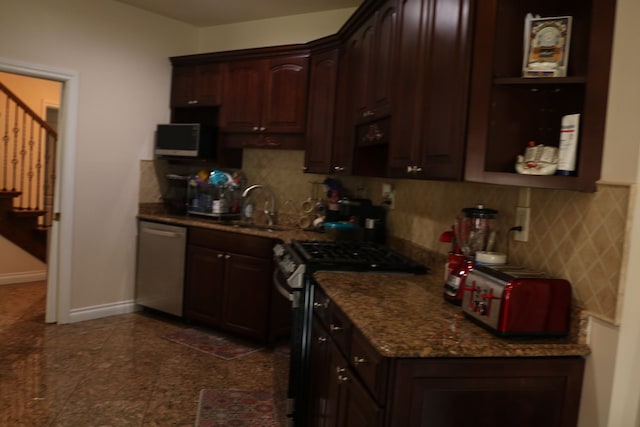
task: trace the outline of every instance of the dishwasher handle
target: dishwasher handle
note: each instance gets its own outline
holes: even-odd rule
[[[175,232],[156,229],[150,228],[146,228],[142,230],[143,233],[153,235],[164,237],[173,238],[179,238],[183,237],[184,234]]]

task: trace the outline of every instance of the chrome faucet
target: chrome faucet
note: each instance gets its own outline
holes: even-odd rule
[[[242,197],[245,198],[254,190],[258,189],[262,189],[269,193],[270,197],[270,204],[271,210],[268,210],[269,202],[265,202],[264,209],[264,213],[267,219],[269,227],[275,225],[276,219],[276,214],[275,195],[272,190],[268,187],[259,184],[255,184],[246,188],[242,194]]]

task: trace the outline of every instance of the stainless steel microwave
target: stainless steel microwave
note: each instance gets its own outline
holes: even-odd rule
[[[214,158],[217,135],[216,128],[212,126],[208,126],[197,123],[174,123],[170,124],[158,124],[156,131],[155,156],[181,157]]]

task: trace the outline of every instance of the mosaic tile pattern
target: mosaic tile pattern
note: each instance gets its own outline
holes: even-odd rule
[[[511,263],[523,265],[568,279],[573,285],[575,302],[590,312],[609,321],[616,322],[620,301],[620,272],[625,252],[625,234],[631,190],[629,186],[600,184],[596,193],[533,189],[530,196],[531,216],[530,240],[525,243],[509,240],[509,228],[515,225],[515,212],[521,189],[514,187],[465,183],[382,179],[357,177],[336,177],[354,193],[360,188],[359,196],[370,198],[374,204],[380,204],[382,182],[394,185],[396,205],[394,210],[389,211],[387,227],[390,237],[408,241],[429,251],[445,254],[451,247],[438,241],[439,235],[450,227],[462,208],[481,203],[500,212],[496,221],[497,239],[495,250],[507,252]],[[322,182],[326,176],[302,173],[305,152],[292,150],[253,150],[245,150],[243,169],[250,183],[262,183],[274,189],[283,211],[295,217],[300,214],[300,203],[313,194],[311,182]],[[154,198],[146,195],[145,200]]]

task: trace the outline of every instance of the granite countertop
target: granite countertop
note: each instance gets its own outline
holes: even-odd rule
[[[426,275],[367,273],[317,272],[314,277],[330,298],[337,304],[380,354],[386,357],[408,358],[449,357],[531,357],[554,356],[584,356],[590,353],[590,349],[584,342],[584,322],[577,309],[572,316],[572,330],[567,338],[516,339],[498,337],[466,318],[460,308],[445,301],[442,296],[443,275],[434,272]]]
[[[146,212],[140,211],[137,216],[138,219],[165,223],[169,224],[204,228],[246,234],[262,237],[272,238],[284,242],[288,242],[293,239],[300,240],[327,240],[328,238],[325,234],[320,232],[303,230],[296,227],[281,225],[275,226],[272,230],[265,227],[255,228],[246,227],[239,221],[220,221],[194,216],[169,214],[161,212]]]

